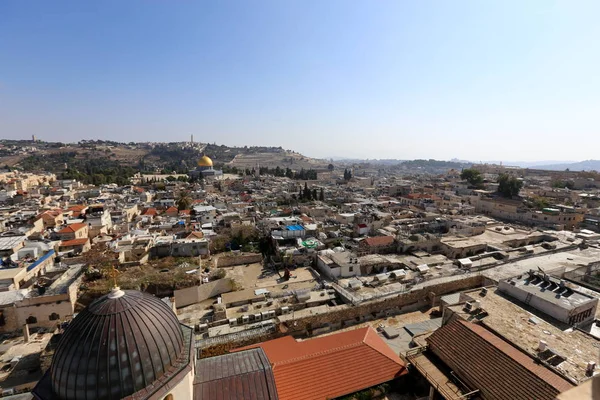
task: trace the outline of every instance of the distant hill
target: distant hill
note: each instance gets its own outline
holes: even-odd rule
[[[538,169],[558,171],[563,171],[567,169],[571,171],[600,171],[600,160],[587,160],[583,161],[570,163],[562,163],[543,165],[539,165],[533,166],[530,168]]]
[[[184,174],[196,167],[197,160],[204,154],[208,155],[213,161],[216,168],[229,168],[230,172],[236,173],[239,168],[252,168],[258,165],[271,168],[280,167],[287,167],[293,170],[327,168],[328,162],[313,159],[291,151],[287,151],[280,147],[254,146],[237,147],[224,145],[180,142],[164,143],[123,143],[99,140],[87,140],[76,143],[62,143],[22,140],[0,140],[0,167],[15,168],[25,171],[47,171],[52,172],[65,179],[77,179],[85,183],[101,184],[108,183],[125,184],[137,171],[146,174]]]

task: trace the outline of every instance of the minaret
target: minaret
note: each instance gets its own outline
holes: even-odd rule
[[[191,143],[193,146],[194,142],[194,138],[192,133],[191,135]]]

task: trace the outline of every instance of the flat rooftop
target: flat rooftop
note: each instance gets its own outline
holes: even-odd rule
[[[532,269],[537,270],[539,266],[547,273],[551,273],[554,275],[570,270],[585,266],[600,259],[600,249],[590,248],[583,250],[577,249],[551,254],[541,255],[507,263],[495,268],[483,271],[484,276],[495,281],[499,281],[523,274]]]
[[[40,368],[40,355],[52,337],[54,333],[31,333],[29,342],[25,343],[23,337],[9,338],[0,342],[0,386],[4,388],[19,387],[31,389],[43,375],[43,371]],[[10,367],[12,359],[20,359],[13,368]]]
[[[568,285],[560,286],[556,279],[550,278],[547,282],[541,277],[536,274],[532,276],[527,274],[521,279],[513,279],[514,284],[512,286],[543,300],[556,305],[564,309],[574,309],[590,301],[597,300],[593,297],[573,290],[572,285]]]
[[[544,340],[549,348],[567,359],[555,367],[558,371],[577,382],[582,382],[588,379],[586,375],[586,368],[589,361],[597,360],[600,347],[600,341],[592,336],[579,330],[569,329],[563,330],[557,327],[561,324],[555,322],[551,323],[544,319],[549,317],[531,308],[531,312],[514,303],[495,288],[490,288],[485,296],[480,295],[481,289],[463,293],[474,300],[480,300],[482,309],[489,314],[481,319],[481,323],[517,347],[534,357],[538,356],[539,341]],[[458,304],[447,308],[467,320],[472,320],[474,316],[463,311],[464,304]]]

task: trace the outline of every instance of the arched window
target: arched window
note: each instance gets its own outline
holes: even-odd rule
[[[168,394],[163,400],[174,400],[174,398],[172,394]]]
[[[26,323],[29,324],[33,324],[37,323],[37,318],[33,316],[29,316],[26,320]]]
[[[49,317],[50,322],[51,321],[58,320],[60,319],[60,316],[56,313],[52,313]]]

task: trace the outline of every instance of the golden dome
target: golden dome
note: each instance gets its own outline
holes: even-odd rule
[[[209,157],[205,155],[198,161],[198,166],[203,167],[213,167],[213,162]]]

